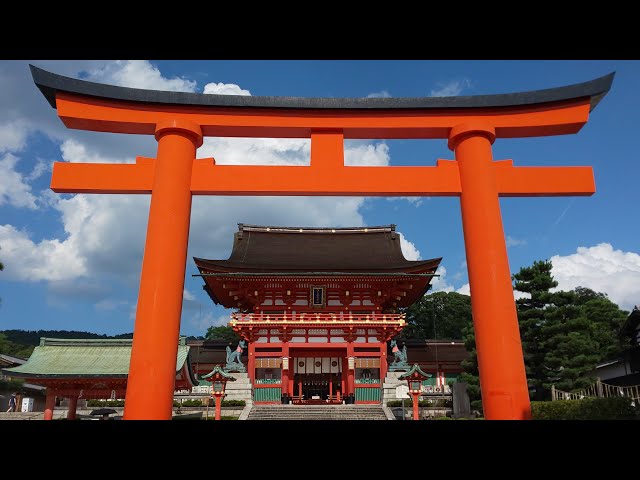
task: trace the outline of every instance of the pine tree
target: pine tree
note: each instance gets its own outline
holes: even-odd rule
[[[516,301],[518,312],[518,318],[528,383],[534,399],[542,400],[546,394],[544,385],[549,374],[549,366],[545,365],[546,347],[545,311],[554,300],[555,294],[549,292],[550,289],[555,288],[558,284],[551,275],[552,265],[551,261],[535,261],[531,267],[522,267],[518,273],[513,275],[515,290],[529,294],[529,298],[521,298]]]
[[[482,412],[482,407],[481,392],[479,380],[479,372],[478,367],[477,354],[473,324],[469,323],[463,330],[463,338],[466,350],[469,352],[469,358],[463,361],[461,365],[464,370],[458,377],[458,381],[467,383],[467,392],[469,396],[471,409]]]
[[[518,318],[529,387],[534,400],[550,399],[551,384],[564,391],[579,390],[593,383],[592,372],[597,364],[620,354],[623,348],[619,341],[618,333],[628,314],[607,298],[606,294],[580,287],[568,292],[564,291],[550,292],[558,285],[551,274],[552,266],[551,261],[535,261],[532,266],[522,268],[513,277],[515,290],[529,294],[529,298],[517,299]],[[464,330],[465,345],[471,357],[463,363],[465,373],[458,378],[470,384],[468,389],[472,402],[480,399],[478,370],[474,331],[471,327]]]
[[[603,293],[599,293],[587,288],[578,287],[572,291],[549,291],[558,285],[551,274],[552,266],[550,261],[537,261],[530,267],[523,268],[513,276],[516,290],[529,293],[531,297],[516,300],[527,376],[532,392],[532,398],[538,400],[548,399],[551,386],[567,391],[581,390],[596,381],[592,374],[597,364],[620,353],[621,349],[617,334],[627,315]]]

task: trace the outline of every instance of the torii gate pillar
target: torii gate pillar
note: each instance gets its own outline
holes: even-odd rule
[[[175,381],[176,362],[180,324],[192,201],[191,188],[192,167],[196,150],[204,142],[200,126],[185,120],[159,122],[155,135],[158,142],[158,148],[141,276],[129,375],[133,378],[147,378],[146,382],[128,382],[124,418],[147,419],[171,419]]]
[[[497,187],[494,172],[491,146],[495,139],[495,132],[492,127],[476,123],[459,125],[452,129],[449,138],[449,146],[454,152],[459,167],[462,192],[460,198],[467,263],[484,414],[487,419],[530,419],[530,406],[525,367],[503,228]]]

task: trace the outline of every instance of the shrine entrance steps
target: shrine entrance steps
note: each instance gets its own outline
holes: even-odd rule
[[[246,420],[387,420],[387,416],[384,411],[381,405],[294,405],[290,404],[286,405],[254,405]]]

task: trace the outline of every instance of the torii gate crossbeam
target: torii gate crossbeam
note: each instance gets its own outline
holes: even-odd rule
[[[156,159],[138,157],[135,164],[110,164],[54,163],[51,188],[60,193],[123,193],[152,195],[138,301],[124,419],[170,419],[186,262],[192,195],[460,196],[483,403],[486,419],[530,419],[530,403],[499,202],[499,196],[548,196],[591,195],[596,191],[591,167],[514,167],[511,160],[493,161],[491,146],[496,138],[529,137],[577,133],[588,120],[589,114],[611,87],[613,74],[584,83],[546,90],[500,95],[453,97],[347,99],[229,96],[144,90],[112,86],[63,77],[31,66],[33,80],[67,127],[86,130],[154,135],[159,142]],[[309,167],[216,165],[214,158],[196,159],[196,151],[205,136],[296,138],[311,138],[311,158]],[[348,167],[344,165],[344,139],[447,139],[456,160],[438,160],[436,166],[398,167]]]

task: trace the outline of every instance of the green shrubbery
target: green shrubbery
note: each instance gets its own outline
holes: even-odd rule
[[[0,392],[22,392],[23,388],[24,380],[20,379],[15,379],[6,379],[0,380]]]
[[[243,400],[224,400],[220,403],[222,407],[244,407],[247,403]]]
[[[618,397],[613,397],[609,398],[590,398],[579,400],[568,400],[537,402],[531,402],[532,410],[532,416],[534,420],[618,420],[635,419],[638,415],[638,409],[632,405],[630,398]]]

